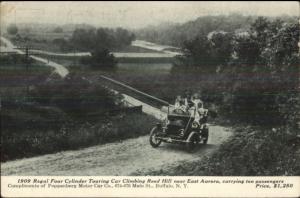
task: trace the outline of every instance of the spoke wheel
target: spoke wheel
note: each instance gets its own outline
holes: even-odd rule
[[[151,130],[149,140],[151,146],[155,148],[159,146],[161,144],[162,140],[157,139],[157,134],[159,131],[158,127],[155,127]]]

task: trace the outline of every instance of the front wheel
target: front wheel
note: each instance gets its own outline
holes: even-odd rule
[[[159,131],[158,127],[157,126],[153,128],[150,133],[150,139],[149,137],[150,144],[153,148],[157,148],[161,143],[163,141],[156,138],[157,134]]]

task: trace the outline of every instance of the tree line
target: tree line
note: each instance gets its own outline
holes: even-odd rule
[[[122,28],[113,29],[107,28],[99,28],[97,29],[76,29],[73,33],[71,38],[70,38],[69,42],[73,44],[76,49],[84,51],[84,50],[88,51],[92,49],[92,50],[99,49],[104,49],[113,50],[122,48],[131,44],[131,42],[135,39],[135,35],[127,30]]]
[[[181,47],[184,41],[192,39],[198,35],[206,35],[213,31],[221,31],[232,32],[242,30],[248,30],[253,22],[256,20],[257,16],[246,16],[239,14],[229,14],[231,15],[207,16],[202,16],[192,21],[180,24],[176,23],[164,23],[160,25],[156,26],[149,26],[142,29],[136,31],[135,33],[138,39],[142,40],[146,40],[151,42],[170,45]],[[283,16],[274,18],[273,16],[267,19],[273,20],[280,19],[286,22],[297,22],[297,17]]]
[[[135,40],[135,35],[127,30],[122,28],[110,29],[112,28],[97,28],[99,29],[91,28],[79,28],[74,30],[70,39],[69,40],[61,39],[57,39],[53,41],[60,46],[62,50],[67,51],[86,51],[91,52],[91,57],[83,57],[80,59],[80,63],[89,65],[93,68],[97,69],[101,68],[104,69],[109,68],[113,68],[117,63],[114,57],[110,52],[114,50],[118,50],[130,45],[133,40]]]

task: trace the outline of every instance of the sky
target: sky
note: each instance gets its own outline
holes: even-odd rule
[[[150,25],[156,25],[167,22],[181,23],[198,18],[198,17],[208,15],[215,15],[237,13],[245,15],[252,15],[273,16],[288,15],[299,16],[299,4],[297,1],[283,2],[224,2],[198,2],[178,1],[174,2],[170,1],[160,2],[137,2],[133,1],[127,2],[89,2],[85,1],[79,2],[57,2],[1,2],[1,19],[1,23],[51,23],[61,25],[71,23],[79,24],[85,23],[97,26],[135,28],[141,28]]]

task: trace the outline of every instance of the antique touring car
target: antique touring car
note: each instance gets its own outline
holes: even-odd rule
[[[155,148],[159,146],[162,142],[173,143],[178,143],[185,144],[188,150],[189,151],[193,151],[195,147],[198,143],[207,144],[209,132],[209,130],[207,122],[208,110],[201,108],[200,110],[196,107],[191,108],[186,112],[180,109],[175,109],[170,112],[170,106],[168,106],[168,110],[167,117],[163,122],[157,123],[155,127],[151,130],[150,135],[150,142],[151,146]]]

